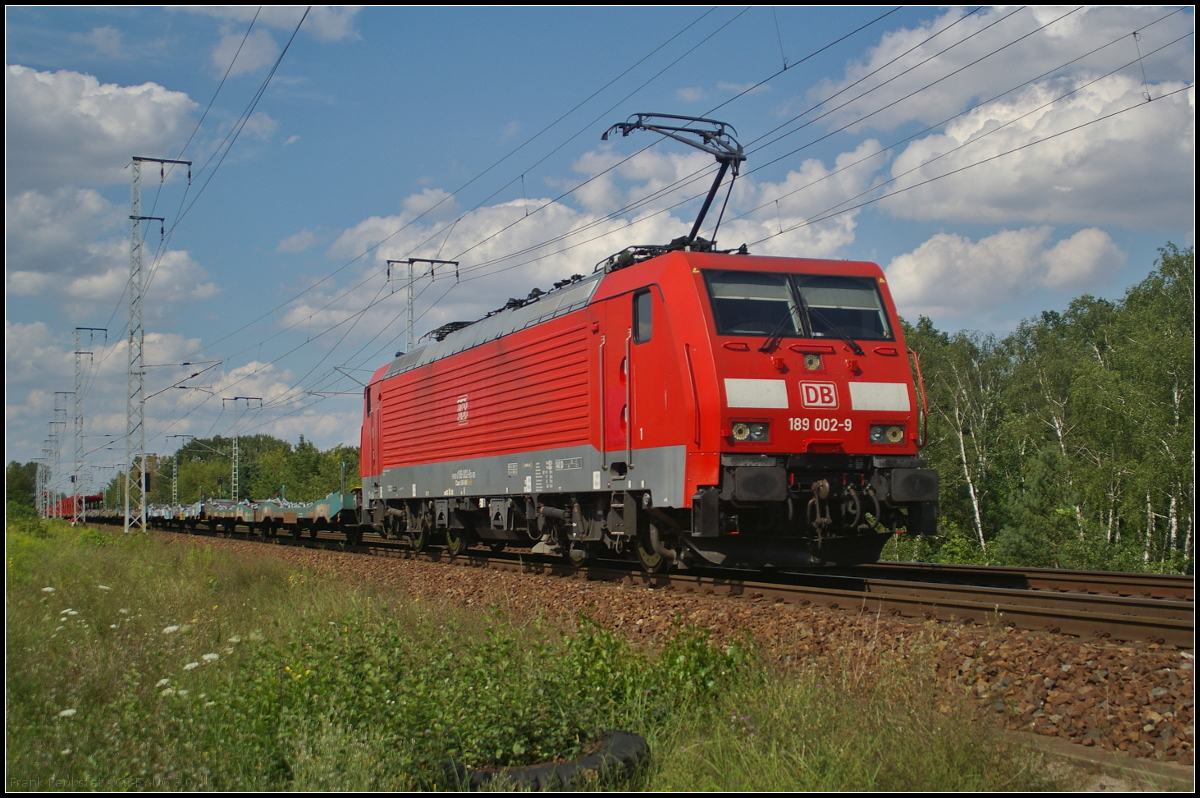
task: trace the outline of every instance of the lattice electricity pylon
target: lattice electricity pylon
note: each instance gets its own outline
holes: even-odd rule
[[[262,397],[253,397],[239,396],[230,398],[222,398],[223,403],[231,401],[235,403],[235,418],[234,425],[231,488],[231,497],[235,503],[239,500],[239,445],[238,418],[236,414],[237,404],[241,401],[246,401],[248,410],[251,402],[257,401],[260,410],[262,406]]]
[[[75,389],[74,396],[75,452],[73,498],[74,517],[82,521],[86,521],[86,492],[83,479],[84,461],[83,365],[83,358],[87,358],[90,365],[93,359],[93,352],[82,350],[82,333],[87,332],[89,350],[96,337],[96,333],[104,332],[106,341],[107,330],[103,328],[76,327],[75,332]]]
[[[405,260],[387,260],[387,282],[391,283],[391,269],[392,265],[408,264],[407,281],[407,347],[406,352],[411,352],[415,346],[414,325],[414,305],[415,301],[414,288],[414,275],[413,266],[417,263],[424,263],[429,264],[429,275],[431,279],[436,279],[436,265],[446,265],[455,267],[455,277],[457,282],[459,278],[458,266],[460,262],[423,258],[409,258]]]
[[[189,168],[188,179],[191,183],[190,161],[141,157],[132,158],[131,215],[131,273],[129,286],[130,298],[127,387],[126,454],[125,476],[124,531],[144,531],[146,527],[145,427],[143,298],[142,238],[141,223],[148,220],[166,221],[161,217],[142,217],[140,210],[140,171],[142,162],[160,163],[160,178],[166,179],[161,167],[166,164],[186,164]],[[135,452],[137,461],[138,475],[134,478]]]

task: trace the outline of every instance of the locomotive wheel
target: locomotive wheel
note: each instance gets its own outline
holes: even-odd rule
[[[414,529],[409,531],[408,543],[411,550],[418,552],[423,551],[426,547],[428,543],[428,532],[427,519],[423,517],[418,519]]]
[[[582,567],[591,557],[592,553],[587,543],[583,542],[572,542],[567,546],[565,556],[570,565],[574,567]]]
[[[649,540],[639,537],[635,544],[635,553],[643,571],[649,574],[654,574],[664,571],[667,564],[666,558],[654,551],[650,545]]]
[[[446,544],[448,553],[452,556],[458,556],[465,552],[469,546],[468,539],[468,530],[464,529],[460,529],[448,528],[446,532]]]

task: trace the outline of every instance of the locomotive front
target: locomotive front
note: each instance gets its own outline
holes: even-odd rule
[[[698,435],[697,454],[716,443],[720,465],[705,469],[702,457],[693,458],[708,479],[696,477],[687,532],[676,538],[674,550],[660,543],[666,558],[690,556],[714,563],[753,567],[875,561],[892,532],[933,533],[938,495],[937,474],[918,457],[919,411],[910,361],[883,274],[875,263],[689,254],[691,288],[699,300],[693,323],[678,313],[682,337],[709,343],[704,352],[708,391],[706,400],[719,427],[715,436]]]

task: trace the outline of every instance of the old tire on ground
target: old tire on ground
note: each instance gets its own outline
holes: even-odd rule
[[[631,775],[650,750],[645,738],[637,734],[620,731],[607,731],[601,739],[601,748],[596,752],[572,761],[558,764],[547,764],[488,771],[472,770],[452,760],[444,766],[450,789],[471,790],[530,790],[534,791],[588,789]]]

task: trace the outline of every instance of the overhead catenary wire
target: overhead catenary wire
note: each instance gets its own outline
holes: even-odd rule
[[[209,103],[193,131],[181,149],[179,155],[180,159],[199,131],[238,58],[261,11],[261,7],[259,7],[234,55]],[[231,128],[231,133],[236,129],[240,136],[240,131],[251,114],[264,93],[279,65],[311,9],[309,6],[305,12],[284,49],[255,94],[248,111],[244,111]],[[151,262],[147,280],[143,290],[148,291],[152,282],[165,249],[169,244],[170,234],[164,234],[159,243]],[[129,288],[128,282],[126,282],[106,326],[111,325],[124,302]],[[187,195],[186,190],[180,200],[180,208],[176,213],[176,217],[169,231],[173,234],[184,214],[183,205]],[[159,172],[162,177],[150,214],[152,216],[165,178],[169,171],[165,173]],[[234,143],[230,141],[227,148],[224,144],[229,141],[229,133],[226,138],[214,153],[219,152],[224,148],[226,156]],[[207,163],[211,163],[211,156],[208,162],[195,173],[198,174],[207,167]],[[116,337],[121,338],[124,334],[124,327]],[[199,199],[199,192],[188,209]],[[170,164],[170,170],[173,170],[176,164]],[[215,176],[216,168],[213,173]]]
[[[873,24],[873,23],[878,21],[878,20],[883,18],[894,12],[894,11],[898,9],[893,9],[889,11],[884,13],[884,14],[879,17],[878,17],[870,23],[868,23],[868,25]],[[866,26],[861,26],[863,27],[858,30],[860,30],[863,28],[868,27]],[[282,356],[286,357],[286,353]],[[451,289],[453,288],[449,289],[447,290],[453,290]],[[840,40],[841,39],[837,40],[840,41]],[[794,66],[794,65],[795,64],[791,65]],[[561,144],[560,147],[562,146]],[[310,289],[312,288],[311,286]],[[320,335],[319,333],[318,336]],[[307,343],[309,342],[304,342]],[[296,350],[291,350],[294,351]],[[843,38],[845,38],[844,36]],[[578,135],[577,133],[576,135]],[[365,252],[364,254],[366,254]],[[281,305],[280,307],[282,307]],[[424,315],[423,313],[422,315]],[[565,142],[564,143],[565,145]],[[540,161],[539,162],[540,164]],[[444,297],[444,294],[443,295]]]
[[[851,207],[832,211],[825,215],[784,229],[779,233],[774,233],[755,241],[751,245],[760,244],[772,238],[791,232],[804,226],[864,207],[936,181],[991,162],[1003,157],[1077,131],[1136,109],[1146,106],[1147,102],[1141,102],[1059,132],[1014,148],[974,163],[970,164],[896,191],[884,196],[871,199]],[[1156,99],[1161,99],[1193,89],[1194,83],[1167,93]],[[325,397],[316,397],[320,402]],[[453,284],[446,293],[453,289]]]
[[[417,215],[411,220],[403,224],[402,227],[395,230],[384,238],[367,247],[355,256],[315,282],[271,308],[237,329],[233,330],[209,343],[209,347],[214,345],[222,342],[266,318],[273,316],[312,290],[331,280],[336,276],[373,252],[387,241],[393,238],[415,223],[426,217],[433,210],[438,208],[445,200],[439,200],[439,202]],[[456,188],[455,192],[450,192],[449,196],[454,196],[459,192],[472,185],[502,163],[522,149],[528,144],[555,126],[569,115],[606,89],[618,79],[623,77],[631,71],[635,67],[648,59],[650,55],[653,55],[690,29],[715,9],[710,7],[710,10],[704,13],[671,37],[644,57],[633,66],[628,68],[599,89],[593,92],[587,99],[578,104],[567,113],[559,117],[533,136],[529,138],[495,162]]]
[[[310,286],[300,293],[269,311],[261,315],[254,320],[249,323],[238,330],[236,330],[225,336],[219,339],[215,342],[210,342],[210,347],[214,343],[218,343],[221,341],[225,340],[238,332],[245,329],[256,322],[261,320],[264,318],[268,317],[283,308],[286,307],[292,303],[298,298],[309,291],[313,290],[316,286],[330,279],[334,276],[339,272],[351,265],[355,262],[360,259],[364,256],[368,254],[379,246],[383,242],[375,242],[377,243],[370,247],[365,251],[341,266],[336,270],[332,273],[323,278],[312,286]],[[675,40],[680,35],[691,27],[697,22],[704,18],[709,12],[705,12],[707,13],[703,15],[695,21],[687,26],[681,31],[673,36],[653,51],[652,50],[651,56],[655,52],[659,51],[671,41]],[[608,86],[615,82],[616,78],[607,84],[599,90],[598,90],[591,95],[591,97],[595,97],[601,91]],[[617,79],[629,73],[633,67],[630,67],[620,74]],[[585,125],[585,127],[571,137],[573,138],[579,135],[589,127]],[[272,338],[276,337],[287,329],[296,326],[294,325],[289,325],[289,327],[282,331],[276,334],[276,336],[270,336]],[[728,25],[732,20],[731,20],[724,23],[718,30],[722,29]],[[733,19],[735,19],[745,13],[745,9],[737,14]],[[355,288],[360,287],[368,280],[364,280],[356,285]],[[680,56],[673,61],[672,65],[679,62],[679,60],[684,56]],[[489,167],[489,169],[484,171],[490,171],[494,166],[499,164],[499,163],[504,160],[502,157],[501,161],[498,161],[497,164],[493,164],[493,167]],[[472,182],[482,176],[482,172],[481,175],[477,176],[470,181],[468,181],[468,184]],[[705,37],[704,41],[707,41],[713,35],[715,35],[715,32],[706,37]],[[656,78],[662,74],[666,69],[662,70],[654,76]],[[689,53],[695,50],[698,45],[696,45],[687,51]],[[649,56],[646,56],[637,63],[639,64],[645,61]],[[573,112],[575,110],[583,105],[583,103],[579,103],[572,111]],[[544,129],[543,132],[553,126],[553,124],[557,124],[558,119],[556,122]],[[423,217],[429,210],[417,217],[417,219]],[[560,119],[564,118],[572,112],[567,113],[569,114],[564,114]],[[393,236],[399,232],[399,231],[394,232],[389,238]],[[415,219],[409,222],[408,224],[411,224],[417,220]],[[642,84],[642,88],[643,87],[650,81],[646,81],[648,82]],[[343,292],[340,296],[344,296],[347,292]],[[562,144],[558,147],[561,148]],[[538,161],[539,164],[542,161]],[[409,225],[405,225],[406,228]],[[536,136],[532,138],[537,138]],[[354,290],[353,288],[349,290]],[[531,137],[530,141],[532,141]],[[515,152],[516,150],[512,151]],[[466,184],[465,183],[464,188]]]
[[[552,253],[546,253],[548,254],[541,256],[543,257],[552,256],[550,255],[560,254],[565,251],[574,247],[565,247]],[[537,259],[532,259],[524,262],[520,264],[516,264],[515,263],[513,267],[509,267],[507,268],[512,268],[516,266],[522,265],[526,265],[531,262],[541,259],[542,258],[535,258]],[[476,279],[478,278],[471,277],[465,278],[469,280],[472,279]],[[586,240],[589,241],[595,240],[596,237],[592,238]],[[963,67],[956,71],[961,71],[961,69],[965,69],[967,67]],[[577,230],[571,232],[576,233],[579,231]],[[538,246],[543,246],[546,244],[542,243],[544,244],[542,244]],[[482,268],[482,266],[478,267],[474,267],[477,268]],[[533,248],[529,248],[532,249],[537,248],[535,247]],[[579,242],[582,243],[587,243],[585,242]],[[860,120],[855,120],[858,121],[862,121]],[[511,256],[507,256],[505,257],[509,257]],[[424,315],[423,311],[422,315]],[[853,124],[853,121],[852,123],[849,124]],[[428,312],[428,310],[426,311],[425,312]]]
[[[544,242],[536,246],[540,246],[544,247],[549,242]],[[452,285],[451,287],[446,290],[447,295],[450,291],[454,290]],[[338,326],[342,326],[340,325],[346,322],[339,322],[339,324],[334,326],[331,330],[336,328]],[[1031,146],[1039,142],[1032,142],[1024,146]],[[760,239],[760,241],[755,243],[760,243],[771,237],[766,237],[768,238]],[[788,230],[792,230],[796,229],[794,226],[793,227],[789,227]],[[847,209],[843,211],[840,212],[847,212],[853,209]],[[466,279],[478,279],[476,278],[472,276]],[[860,122],[862,121],[861,117],[860,119],[855,120],[856,122]],[[369,306],[368,308],[364,308],[364,312],[370,309]],[[325,333],[319,333],[317,337],[319,337]],[[1064,131],[1063,134],[1064,134],[1072,131]],[[937,177],[932,179],[940,179],[941,176]],[[970,164],[969,166],[963,167],[964,169],[966,168],[970,168]],[[948,173],[948,174],[943,176],[949,176],[949,174],[954,174],[952,173]],[[877,199],[875,200],[871,200],[874,201],[880,201]],[[594,237],[593,239],[589,239],[589,241],[591,240],[595,240]],[[878,111],[876,111],[872,113],[878,113]],[[794,154],[795,150],[790,154]],[[983,162],[979,162],[982,163],[987,162],[985,161]],[[861,205],[859,206],[855,206],[857,207],[861,207]],[[559,250],[560,252],[565,250]],[[509,256],[505,256],[507,257],[511,257],[511,255]],[[527,264],[530,261],[526,261]],[[1098,121],[1103,121],[1101,120],[1095,120]],[[1127,110],[1131,110],[1129,109],[1124,109]],[[1062,135],[1060,134],[1055,134],[1058,135]],[[370,304],[374,304],[372,303],[367,303]],[[428,312],[428,310],[424,311],[427,312]],[[770,142],[768,143],[772,143],[774,142]],[[995,157],[999,157],[1001,156],[997,156]],[[956,171],[960,171],[962,170],[958,170]],[[933,181],[929,181],[927,182],[931,182]],[[310,373],[311,375],[311,371],[310,369]],[[878,199],[882,199],[882,196],[881,198]],[[815,220],[814,222],[811,223],[815,223]],[[422,315],[424,315],[424,312],[423,313]],[[1025,34],[1028,35],[1030,34]],[[1104,117],[1107,118],[1109,117]],[[909,189],[904,189],[907,190]],[[866,204],[868,203],[863,203]],[[829,217],[824,217],[827,218]],[[345,337],[344,335],[343,338]],[[294,351],[296,350],[291,350]]]

